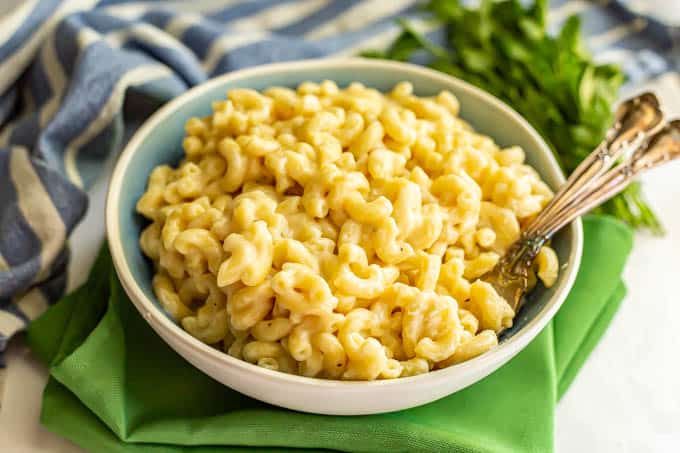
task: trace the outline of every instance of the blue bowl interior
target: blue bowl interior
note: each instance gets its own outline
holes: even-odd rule
[[[494,138],[500,146],[520,145],[526,153],[528,162],[538,171],[553,189],[560,184],[552,170],[549,158],[542,153],[538,142],[521,128],[520,124],[507,113],[494,107],[476,93],[464,88],[446,84],[422,74],[409,74],[407,78],[398,71],[383,72],[370,69],[337,66],[332,68],[305,68],[272,74],[262,74],[219,84],[190,98],[179,108],[172,112],[144,138],[132,157],[125,171],[118,207],[120,232],[125,259],[138,284],[145,294],[164,312],[153,292],[151,282],[154,273],[151,263],[141,252],[138,241],[141,231],[149,222],[135,211],[136,202],[145,190],[148,177],[154,167],[163,164],[177,164],[183,154],[181,143],[184,136],[184,124],[190,117],[211,115],[211,101],[225,98],[227,90],[235,88],[249,88],[260,90],[273,86],[294,87],[304,81],[334,80],[342,87],[356,80],[384,92],[389,90],[398,82],[408,80],[413,84],[415,93],[421,96],[433,95],[444,89],[449,89],[459,99],[461,106],[461,117],[467,121],[479,132]],[[513,328],[504,332],[501,341],[508,340],[543,309],[553,294],[559,282],[551,290],[539,285],[529,296],[529,301],[516,317]],[[553,244],[561,263],[569,262],[571,226],[554,237]]]

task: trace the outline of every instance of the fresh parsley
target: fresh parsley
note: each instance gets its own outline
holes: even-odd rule
[[[428,55],[429,66],[467,81],[506,101],[529,121],[549,144],[564,170],[570,172],[599,144],[612,120],[612,107],[625,76],[616,65],[596,65],[581,43],[580,21],[577,16],[570,17],[555,36],[548,35],[546,28],[547,0],[536,0],[525,8],[519,0],[484,0],[476,7],[464,7],[459,0],[431,0],[424,8],[446,27],[446,48],[434,44],[419,33],[404,20],[399,20],[403,31],[385,51],[364,51],[363,56],[403,61],[411,59],[417,51]],[[657,234],[662,234],[663,230],[655,215],[642,196],[638,182],[598,209],[622,220],[637,229],[648,229]]]

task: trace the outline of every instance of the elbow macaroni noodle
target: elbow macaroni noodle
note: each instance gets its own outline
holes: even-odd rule
[[[410,83],[402,82],[386,95],[355,82],[341,90],[333,81],[305,82],[295,90],[276,86],[261,93],[250,89],[232,89],[226,100],[213,102],[213,115],[186,122],[185,157],[176,169],[162,164],[150,174],[147,190],[138,201],[137,211],[152,221],[139,238],[142,250],[155,264],[154,290],[161,304],[191,335],[238,358],[269,369],[322,378],[368,380],[411,376],[468,360],[496,346],[498,331],[511,326],[515,313],[490,285],[478,279],[490,270],[520,234],[520,228],[543,208],[553,195],[534,170],[524,163],[524,152],[518,147],[501,149],[489,138],[476,133],[458,117],[458,101],[449,91],[430,98],[414,96]],[[549,287],[557,280],[559,262],[553,249],[544,246],[536,260],[536,277]]]

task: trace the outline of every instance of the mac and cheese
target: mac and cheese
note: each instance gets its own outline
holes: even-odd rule
[[[553,194],[532,168],[524,164],[524,152],[518,147],[502,149],[458,118],[459,102],[449,91],[427,98],[414,96],[410,83],[402,82],[386,95],[355,82],[342,90],[332,81],[302,83],[296,90],[276,86],[261,93],[250,89],[232,89],[226,100],[213,103],[213,115],[186,122],[185,157],[176,169],[162,164],[150,174],[147,192],[138,200],[137,211],[152,221],[140,237],[141,249],[155,264],[154,290],[161,304],[190,334],[238,358],[274,370],[323,378],[368,380],[414,375],[467,360],[497,345],[497,332],[512,325],[514,310],[481,277],[492,269],[525,224],[543,208]],[[550,287],[558,275],[557,255],[546,246],[538,255],[534,277]]]

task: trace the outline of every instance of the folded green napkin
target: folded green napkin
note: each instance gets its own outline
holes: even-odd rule
[[[632,233],[627,227],[608,217],[588,217],[585,221],[585,244],[582,265],[574,288],[556,318],[522,353],[492,375],[463,391],[421,407],[390,414],[348,417],[324,416],[294,412],[258,402],[225,387],[198,371],[165,345],[139,315],[118,282],[107,251],[103,250],[86,285],[54,306],[29,328],[28,340],[35,353],[50,366],[51,376],[43,397],[42,423],[49,429],[95,452],[128,452],[241,451],[254,446],[266,451],[318,450],[378,452],[547,452],[553,450],[553,418],[555,405],[606,328],[626,291],[619,277],[632,244]]]

